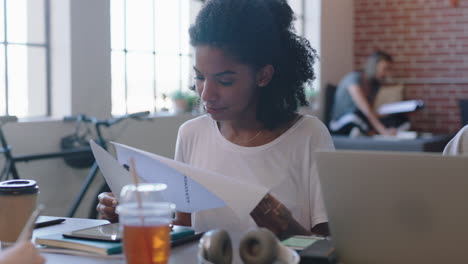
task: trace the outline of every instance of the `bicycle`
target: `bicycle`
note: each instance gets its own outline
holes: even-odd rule
[[[14,156],[12,153],[12,149],[8,144],[2,128],[7,123],[17,122],[18,120],[16,116],[0,116],[0,142],[1,146],[0,153],[2,153],[5,159],[5,163],[0,177],[0,181],[8,180],[9,176],[11,175],[13,179],[20,179],[16,165],[17,162],[24,162],[56,158],[76,157],[80,157],[91,152],[91,148],[88,146],[64,150],[57,152],[33,154]],[[149,111],[124,115],[119,117],[104,120],[100,120],[95,117],[92,117],[84,115],[70,116],[63,118],[64,122],[75,122],[77,126],[81,123],[90,124],[94,125],[94,131],[96,134],[95,142],[106,150],[107,148],[107,141],[103,136],[101,129],[103,127],[108,128],[126,119],[148,120]],[[98,172],[98,164],[94,161],[87,176],[84,181],[66,216],[69,217],[73,217],[81,203],[84,196]],[[92,206],[89,213],[89,218],[96,218],[97,213]],[[99,193],[110,190],[105,182],[100,188]],[[78,129],[76,129],[74,133],[78,133]]]

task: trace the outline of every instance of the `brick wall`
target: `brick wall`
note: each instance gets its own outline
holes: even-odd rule
[[[456,132],[462,126],[458,99],[468,99],[468,0],[459,0],[459,7],[453,7],[450,0],[355,0],[355,68],[360,68],[368,55],[378,49],[386,51],[393,55],[395,60],[393,75],[396,80],[404,82],[406,87],[405,94],[406,99],[421,99],[426,102],[426,108],[410,116],[414,130],[442,133],[449,133]]]

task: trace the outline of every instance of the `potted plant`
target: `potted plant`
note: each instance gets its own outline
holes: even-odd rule
[[[171,98],[174,104],[174,109],[176,113],[191,112],[197,101],[197,96],[192,92],[188,92],[180,90],[178,90],[173,93],[172,92]]]
[[[319,94],[317,90],[310,87],[306,87],[305,92],[306,99],[308,100],[310,104],[310,108],[313,110],[316,110],[318,107],[318,98]]]

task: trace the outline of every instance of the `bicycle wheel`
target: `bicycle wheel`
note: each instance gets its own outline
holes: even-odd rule
[[[96,199],[94,199],[88,214],[88,218],[91,219],[97,219],[98,217],[98,213],[96,210],[96,208],[99,202],[97,198],[100,193],[105,192],[110,192],[110,189],[108,185],[104,182],[99,190],[95,195]]]

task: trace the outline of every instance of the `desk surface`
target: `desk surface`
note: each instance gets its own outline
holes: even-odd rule
[[[53,235],[51,234],[63,233],[75,230],[104,224],[109,222],[105,220],[96,220],[73,218],[66,218],[66,221],[57,225],[35,229],[33,234],[33,238],[40,236]],[[112,264],[117,263],[121,264],[125,262],[124,258],[120,259],[109,259],[101,258],[76,256],[60,254],[44,253],[43,255],[46,259],[46,263],[55,264],[61,264],[65,263],[69,264],[104,263],[108,263]],[[192,243],[171,249],[171,255],[169,263],[195,263],[196,261],[198,242],[192,242]]]
[[[426,137],[421,137],[414,139],[381,138],[365,137],[361,137],[351,138],[347,136],[333,135],[332,138],[335,145],[336,149],[363,150],[395,151],[431,152],[442,152],[447,143],[449,142],[453,135],[437,135]]]

